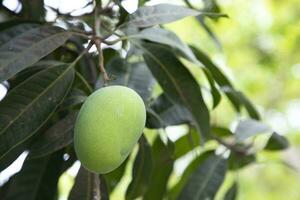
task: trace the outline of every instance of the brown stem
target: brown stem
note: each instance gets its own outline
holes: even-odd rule
[[[98,57],[99,61],[99,68],[103,75],[104,81],[104,85],[107,86],[107,82],[110,80],[108,75],[105,69],[104,64],[103,52],[101,47],[101,43],[99,39],[94,39],[94,42],[98,51],[99,55]]]

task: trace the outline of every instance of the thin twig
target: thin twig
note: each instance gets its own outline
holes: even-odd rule
[[[98,39],[94,40],[94,42],[98,51],[99,55],[98,57],[99,63],[99,68],[103,75],[104,81],[104,85],[107,86],[107,82],[110,80],[108,75],[105,69],[104,65],[104,61],[103,52],[101,47],[101,43],[100,40],[96,40]]]

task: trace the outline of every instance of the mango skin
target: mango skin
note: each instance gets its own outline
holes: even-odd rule
[[[134,147],[141,135],[145,126],[146,118],[146,111],[144,103],[140,96],[132,89],[122,86],[108,86],[100,89],[91,94],[84,103],[81,108],[77,117],[74,129],[74,145],[77,156],[83,166],[94,173],[104,174],[112,171],[122,164]]]

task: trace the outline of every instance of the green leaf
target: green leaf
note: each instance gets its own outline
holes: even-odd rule
[[[40,26],[39,24],[31,23],[25,23],[17,25],[6,29],[5,30],[0,32],[0,47],[7,42],[8,42],[14,38],[32,29],[36,28]]]
[[[147,112],[147,118],[146,127],[151,128],[164,128],[168,126],[177,125],[186,123],[190,123],[192,121],[192,117],[190,113],[185,107],[181,105],[176,103],[172,103],[167,97],[167,96],[163,94],[158,97],[150,104],[148,109]]]
[[[200,139],[199,135],[195,129],[191,128],[190,127],[190,131],[186,134],[175,141],[175,147],[174,158],[176,158],[176,159],[186,154],[194,149],[194,148],[199,146],[200,144]]]
[[[0,172],[6,168],[16,160],[27,148],[28,144],[26,142],[20,145],[16,148],[15,148],[7,154],[1,159],[0,160]]]
[[[43,57],[47,55],[66,42],[66,40],[72,35],[61,28],[53,26],[43,26],[33,29],[29,30],[11,40],[0,47],[0,82],[6,80],[25,68],[35,63]]]
[[[208,69],[204,68],[203,68],[203,70],[209,82],[211,90],[211,92],[213,99],[213,108],[216,108],[219,103],[220,103],[221,99],[221,95],[219,91],[216,87],[215,85],[215,81],[212,76],[210,71]]]
[[[0,148],[0,159],[16,147],[21,144],[33,135],[48,119],[62,101],[70,88],[74,77],[74,71],[71,64],[70,66],[57,66],[46,69],[40,72],[28,79],[8,93],[8,94],[0,103],[0,141],[1,145]]]
[[[69,195],[68,200],[99,200],[100,198],[100,180],[97,174],[92,173],[85,169],[86,168],[81,167],[78,173],[76,178],[75,183]]]
[[[111,172],[104,175],[105,178],[109,189],[110,191],[114,191],[113,190],[119,183],[124,174],[126,167],[126,166],[128,162],[128,157],[119,167]]]
[[[203,136],[203,141],[209,136],[210,132],[210,118],[209,113],[202,96],[201,89],[197,82],[193,76],[183,64],[164,46],[153,44],[148,43],[138,47],[143,48],[144,54],[144,58],[149,68],[154,76],[157,80],[167,96],[175,102],[183,105],[190,111],[196,126],[198,130]]]
[[[149,144],[144,136],[143,135],[140,139],[139,144],[139,150],[134,162],[132,173],[132,179],[127,189],[126,194],[126,200],[136,199],[138,197],[143,195],[146,191],[149,183],[151,171],[152,169],[152,161],[151,148]]]
[[[184,187],[188,180],[192,175],[193,172],[208,158],[212,156],[214,156],[214,151],[208,151],[203,153],[197,157],[191,162],[189,164],[181,176],[179,181],[176,185],[172,187],[168,193],[168,199],[173,200],[177,199],[178,197],[178,196]],[[175,150],[176,148],[176,142],[175,144]]]
[[[254,154],[247,154],[239,152],[231,151],[230,155],[228,159],[228,168],[231,170],[237,170],[242,168],[250,164],[255,162],[256,160],[256,155]]]
[[[30,148],[31,156],[32,158],[41,157],[50,154],[72,143],[73,139],[73,130],[75,122],[77,115],[77,113],[71,113],[48,129],[46,132],[36,138]]]
[[[238,187],[237,182],[234,182],[234,183],[229,189],[226,193],[224,199],[225,200],[235,200],[237,197]]]
[[[149,186],[148,184],[147,190],[143,197],[144,200],[165,199],[163,198],[165,195],[169,178],[173,169],[174,161],[173,157],[172,156],[174,149],[174,144],[170,141],[169,140],[166,146],[162,141],[159,136],[157,136],[154,142],[152,147],[153,163],[153,168],[151,172]]]
[[[147,6],[138,8],[138,10],[133,13],[134,14],[129,15],[128,21],[124,24],[122,25],[141,27],[147,27],[171,22],[190,16],[195,16],[201,14],[201,13],[195,10],[180,6],[178,6],[170,4],[156,4],[158,5],[151,6]]]
[[[213,199],[219,188],[223,182],[226,172],[226,160],[220,156],[213,155],[207,158],[192,174],[189,178],[178,199],[179,200],[194,200]]]
[[[278,134],[279,133],[274,132],[269,139],[267,143],[267,144],[264,149],[267,150],[283,150],[288,148],[289,146],[289,142],[286,137],[283,136]]]
[[[210,71],[213,78],[216,82],[221,88],[234,88],[229,80],[223,73],[215,63],[203,52],[200,49],[193,46],[190,46],[194,54],[199,61]],[[241,106],[238,98],[234,95],[229,92],[224,91],[226,95],[233,105],[236,110],[239,111]]]
[[[250,137],[258,135],[258,134],[267,133],[271,131],[269,127],[266,125],[256,120],[248,119],[247,120],[243,120],[239,121],[239,122],[234,133],[237,140],[238,141],[240,142],[245,140]]]
[[[37,159],[30,159],[30,154],[27,158],[24,163],[21,171],[12,178],[7,191],[6,195],[2,200],[24,200],[22,199],[31,200],[40,200],[38,199],[49,200],[54,199],[57,195],[57,186],[58,180],[62,172],[61,168],[64,162],[62,152],[59,152],[52,155],[45,157]]]
[[[239,104],[244,106],[248,113],[251,118],[258,120],[260,119],[260,115],[254,106],[251,102],[242,92],[234,90],[235,89],[229,88],[222,88],[225,93],[228,94],[232,95],[238,102],[239,100]]]
[[[229,137],[235,135],[227,128],[213,125],[212,128],[212,133],[217,136],[222,137]]]
[[[144,62],[140,62],[130,63],[116,55],[106,66],[107,72],[111,78],[108,85],[123,85],[131,88],[137,92],[142,98],[146,103],[150,99],[154,85],[154,81],[153,77],[151,73],[147,67]],[[103,87],[104,80],[101,74],[97,83],[96,88],[100,88]]]
[[[165,29],[154,27],[156,28],[149,28],[141,30],[141,31],[131,35],[128,35],[128,38],[141,39],[147,40],[158,43],[170,46],[171,47],[178,52],[187,59],[195,63],[199,63],[195,56],[191,50],[186,44],[182,42],[178,36],[174,33]]]

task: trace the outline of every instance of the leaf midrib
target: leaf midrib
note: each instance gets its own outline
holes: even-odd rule
[[[190,106],[187,99],[185,98],[184,94],[182,94],[180,90],[180,85],[179,87],[175,79],[172,78],[172,76],[161,62],[157,59],[156,58],[153,54],[146,49],[140,45],[135,42],[131,41],[133,43],[141,48],[153,58],[151,59],[154,59],[162,68],[166,73],[170,79],[173,83],[179,95],[184,102],[184,103],[189,109],[192,113],[195,113],[191,110],[193,110]],[[199,126],[197,122],[196,125],[200,131],[202,129]],[[198,121],[197,119],[196,121]]]
[[[208,183],[212,174],[213,174],[215,170],[219,164],[219,163],[222,159],[221,157],[217,157],[218,159],[213,163],[216,163],[213,167],[209,168],[209,172],[206,174],[208,174],[205,178],[203,183],[199,190],[198,189],[194,199],[196,200],[199,199],[199,195],[201,195],[201,194],[206,187],[206,186]]]
[[[60,31],[62,32],[58,32],[49,36],[50,37],[43,38],[37,42],[34,43],[29,47],[24,48],[20,53],[13,52],[14,55],[17,55],[12,57],[14,58],[13,59],[9,59],[7,63],[0,68],[4,68],[11,65],[11,63],[12,63],[19,58],[25,55],[26,55],[27,52],[32,50],[33,48],[34,50],[34,47],[46,42],[46,41],[64,34],[68,35],[69,33],[65,31]],[[8,51],[4,51],[2,52],[6,52]],[[12,75],[8,76],[11,77],[11,76]],[[20,37],[19,35],[18,38]],[[1,50],[0,52],[1,54]]]

